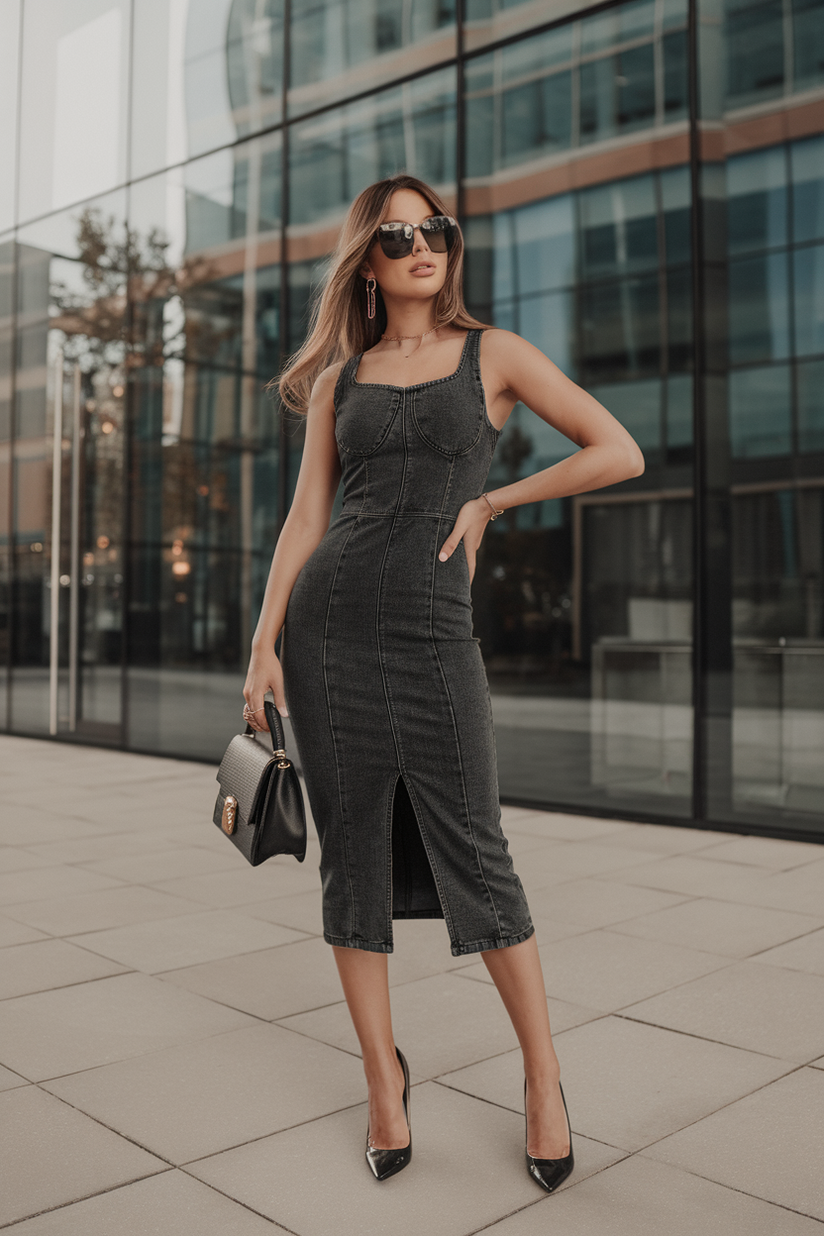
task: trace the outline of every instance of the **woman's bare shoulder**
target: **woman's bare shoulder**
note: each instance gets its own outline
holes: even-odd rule
[[[483,345],[484,355],[491,360],[506,359],[516,355],[539,351],[534,346],[515,333],[506,329],[492,327],[484,330],[483,335]]]
[[[310,405],[329,405],[333,405],[335,388],[345,361],[339,361],[331,364],[319,373],[313,384]]]

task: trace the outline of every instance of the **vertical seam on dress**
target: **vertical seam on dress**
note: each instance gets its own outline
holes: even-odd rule
[[[355,518],[338,556],[330,588],[324,625],[323,654],[322,660],[327,712],[333,748],[335,755],[335,764],[347,881],[349,886],[351,913],[351,935],[357,934],[358,924],[354,891],[351,874],[345,812],[340,773],[341,768],[334,728],[332,723],[333,713],[329,690],[327,667],[327,653],[328,631],[332,600],[336,581],[343,555],[357,525],[357,518]]]
[[[377,597],[375,616],[375,639],[386,708],[395,749],[399,772],[403,769],[400,749],[397,738],[389,693],[386,679],[380,629],[383,583],[386,562],[395,526],[398,511],[403,495],[407,464],[407,448],[405,432],[405,407],[406,397],[404,392],[401,398],[401,433],[404,451],[403,467],[395,506],[386,540],[378,578]],[[386,865],[388,928],[388,937],[393,938],[391,913],[392,855],[391,825],[392,809],[390,805],[390,822],[387,834],[388,838],[387,853],[389,860]]]
[[[430,610],[430,638],[449,705],[460,773],[462,790],[468,830],[476,855],[479,871],[495,915],[499,938],[502,934],[497,908],[486,878],[478,846],[472,828],[460,742],[451,695],[447,678],[444,672],[434,633],[434,602],[435,580],[439,560],[436,556],[433,562],[431,577]],[[443,507],[438,524],[438,543],[440,543],[441,528],[444,516]],[[454,467],[454,459],[449,467]]]

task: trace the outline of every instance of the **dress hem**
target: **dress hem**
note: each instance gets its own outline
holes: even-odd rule
[[[515,935],[493,939],[470,942],[470,943],[451,946],[451,952],[453,956],[459,956],[509,947],[524,941],[533,935],[535,930],[534,926],[531,922],[529,927],[521,933]]]
[[[522,932],[511,936],[471,942],[466,944],[451,944],[451,955],[460,956],[513,946],[524,941],[533,935],[535,930],[534,925],[530,923],[529,927]],[[391,954],[394,950],[394,944],[356,938],[334,936],[324,932],[323,937],[326,942],[334,946],[356,948],[367,951]],[[417,915],[413,917],[436,917],[428,915]]]

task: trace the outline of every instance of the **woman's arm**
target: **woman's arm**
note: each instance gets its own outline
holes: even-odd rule
[[[253,638],[250,661],[243,693],[249,708],[257,713],[250,722],[255,730],[267,730],[262,709],[265,692],[271,688],[277,710],[284,716],[288,715],[285,701],[282,670],[274,649],[283,624],[292,589],[301,570],[327,531],[341,472],[335,434],[334,389],[341,365],[333,365],[320,374],[314,385],[308,409],[304,449],[294,498],[277,542],[270,569],[259,618]]]
[[[582,449],[544,470],[488,493],[491,502],[499,509],[586,492],[643,474],[644,457],[631,435],[599,402],[569,379],[540,350],[511,332],[497,329],[484,332],[484,364],[490,396],[490,409],[504,420],[515,403],[519,400]],[[492,510],[483,497],[464,504],[439,556],[446,561],[463,538],[471,571],[474,575],[475,555]]]

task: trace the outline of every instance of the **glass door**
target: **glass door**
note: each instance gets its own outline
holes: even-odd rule
[[[49,732],[120,742],[122,729],[123,547],[124,509],[124,374],[119,363],[96,358],[96,365],[85,365],[81,341],[75,335],[54,357],[54,412],[52,512],[52,543],[60,549],[51,557],[51,588]]]

